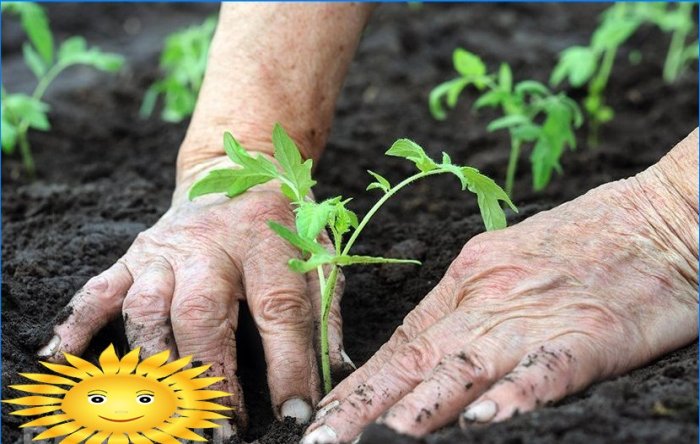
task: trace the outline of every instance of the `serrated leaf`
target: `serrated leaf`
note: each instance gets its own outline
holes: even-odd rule
[[[462,172],[468,184],[467,188],[477,195],[477,201],[484,224],[488,231],[505,228],[507,224],[504,211],[501,207],[500,202],[505,202],[513,211],[517,212],[517,209],[503,189],[499,186],[490,178],[480,173],[475,168],[467,167],[463,167]]]
[[[507,128],[511,128],[517,126],[530,123],[530,119],[523,115],[517,114],[512,114],[514,115],[509,115],[498,118],[489,123],[487,127],[487,131],[495,131],[501,129]]]
[[[68,39],[61,44],[58,53],[58,62],[67,66],[79,64],[87,65],[99,70],[110,72],[118,71],[122,66],[124,62],[124,58],[118,54],[105,52],[96,47],[88,48],[85,39],[79,36],[75,36]]]
[[[376,189],[380,189],[386,193],[391,189],[391,185],[387,179],[376,173],[368,169],[368,173],[374,177],[376,181],[369,184],[366,190]]]
[[[233,136],[230,132],[225,132],[224,137],[224,150],[230,159],[235,163],[251,174],[256,174],[268,176],[271,178],[275,178],[279,176],[279,172],[272,162],[259,153],[256,157],[251,156]]]
[[[296,216],[296,228],[299,235],[304,238],[315,240],[327,224],[334,208],[334,200],[327,200],[319,203],[307,201],[302,202],[295,210]]]
[[[335,204],[334,209],[329,219],[329,223],[338,235],[342,235],[349,231],[350,228],[356,228],[359,223],[357,216],[354,212],[346,207],[346,204],[351,200],[349,199],[343,201],[339,201]]]
[[[50,29],[48,19],[42,7],[35,3],[29,2],[24,3],[18,2],[14,2],[13,8],[14,12],[19,13],[22,26],[28,36],[31,43],[47,66],[53,62],[53,36]]]
[[[555,86],[560,84],[564,79],[568,79],[569,83],[575,87],[581,87],[591,78],[595,71],[597,65],[598,57],[597,53],[588,47],[575,46],[565,50],[561,53],[560,58],[552,73],[549,83]]]
[[[286,227],[274,221],[269,221],[268,226],[278,235],[303,252],[318,255],[328,255],[327,250],[321,245],[314,240],[301,237],[300,235]]]
[[[486,75],[486,67],[481,58],[472,53],[461,48],[457,48],[453,53],[453,64],[455,69],[462,75],[466,77],[480,77]]]
[[[47,69],[46,64],[42,58],[30,44],[25,42],[22,47],[25,62],[37,79],[41,79],[42,76],[46,73]]]
[[[462,78],[456,78],[443,83],[434,88],[429,95],[429,109],[433,117],[437,120],[444,120],[446,117],[446,113],[443,107],[443,101],[447,102],[448,107],[454,108],[457,99],[462,89],[469,84],[469,80]]]
[[[512,72],[508,64],[502,63],[499,69],[499,85],[502,90],[507,92],[511,92],[512,88]]]
[[[31,128],[43,131],[49,130],[50,126],[47,115],[49,108],[48,104],[25,94],[11,94],[5,96],[3,103],[5,112],[9,112],[13,117],[19,121],[25,121]]]
[[[284,172],[284,176],[291,182],[293,190],[296,196],[296,201],[302,201],[309,193],[316,182],[311,176],[312,160],[302,161],[301,154],[293,141],[279,124],[275,124],[272,137],[275,158],[280,164]]]
[[[203,195],[215,193],[225,193],[227,197],[231,198],[239,195],[246,191],[252,187],[267,182],[273,178],[269,176],[257,174],[241,169],[219,169],[210,171],[207,176],[195,183],[190,190],[189,195],[190,200]]]
[[[390,156],[399,157],[409,160],[415,163],[418,169],[422,172],[427,172],[436,169],[438,166],[425,152],[418,144],[408,139],[398,139],[385,154]]]
[[[520,81],[515,87],[516,94],[521,95],[530,94],[544,96],[551,94],[549,90],[546,86],[539,82],[531,80]]]

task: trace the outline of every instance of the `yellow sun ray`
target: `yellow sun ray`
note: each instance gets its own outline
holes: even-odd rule
[[[181,418],[175,418],[172,422],[164,424],[158,427],[158,429],[176,438],[194,441],[206,442],[205,438],[195,433],[188,429],[190,422],[186,419],[178,420]]]
[[[105,444],[151,444],[155,442],[165,444],[179,444],[179,440],[206,441],[192,429],[215,428],[221,426],[211,421],[229,418],[224,413],[233,409],[211,401],[218,398],[230,396],[227,392],[207,388],[225,379],[220,377],[198,377],[209,369],[211,365],[202,365],[192,368],[186,368],[192,359],[191,355],[168,363],[170,353],[166,351],[139,361],[139,349],[133,350],[120,359],[111,344],[99,356],[97,365],[77,356],[67,355],[68,365],[43,362],[44,366],[56,374],[25,373],[21,375],[36,383],[13,385],[9,387],[32,395],[2,401],[24,407],[10,413],[14,415],[38,417],[23,424],[22,428],[49,427],[34,439],[41,440],[63,437],[62,444]]]
[[[108,442],[108,444],[129,444],[129,441],[127,435],[123,433],[114,433],[109,437]]]
[[[8,400],[1,401],[9,404],[13,404],[31,406],[40,406],[60,404],[62,399],[58,398],[45,396],[29,396]]]
[[[177,413],[188,418],[195,419],[212,419],[216,420],[221,419],[228,419],[229,417],[216,412],[200,410],[184,410],[178,409]]]
[[[160,379],[170,375],[188,365],[192,358],[192,356],[187,356],[163,365],[149,372],[147,375],[150,378]]]
[[[49,439],[69,434],[74,432],[78,430],[82,427],[77,421],[72,421],[61,424],[52,427],[36,436],[33,440],[42,440]]]
[[[83,428],[67,436],[58,443],[61,444],[79,444],[95,432],[86,428]]]
[[[68,353],[64,353],[67,362],[74,367],[86,372],[92,376],[95,376],[103,374],[102,370],[93,364],[81,358]]]
[[[54,415],[48,415],[20,425],[20,428],[31,427],[41,427],[53,425],[73,419],[65,414],[56,414]]]
[[[11,412],[12,415],[25,416],[34,416],[43,414],[55,411],[60,409],[62,407],[59,405],[53,405],[49,406],[34,407],[25,409],[18,410]]]
[[[127,435],[132,444],[152,444],[151,440],[138,433],[134,432],[130,433],[127,433]]]
[[[84,444],[101,444],[109,437],[110,433],[110,432],[99,431],[93,435],[89,438],[87,440]]]
[[[135,373],[138,375],[146,375],[150,372],[163,365],[168,359],[170,352],[167,350],[151,356],[143,360],[136,368]]]
[[[164,444],[180,444],[180,442],[171,436],[163,432],[156,429],[152,429],[142,433],[149,439],[157,443]]]
[[[67,393],[67,390],[53,385],[37,384],[22,384],[18,385],[11,385],[8,387],[21,391],[42,395],[58,395]]]
[[[136,348],[128,353],[120,360],[118,374],[129,374],[133,372],[138,364],[140,351],[140,347]]]
[[[62,385],[75,386],[76,382],[72,380],[54,375],[45,374],[37,373],[19,373],[19,375],[31,380],[42,383],[57,385]]]
[[[119,360],[114,347],[111,343],[110,346],[102,352],[98,359],[101,367],[104,374],[117,374],[119,367]]]
[[[74,367],[58,364],[51,363],[42,361],[39,361],[41,365],[57,373],[61,374],[65,376],[71,377],[83,380],[92,376],[89,373]]]
[[[216,411],[231,410],[231,408],[218,404],[212,402],[202,401],[198,401],[190,399],[179,399],[177,406],[183,409],[200,410],[211,410]]]

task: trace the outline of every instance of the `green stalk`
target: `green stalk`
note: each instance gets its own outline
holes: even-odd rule
[[[445,171],[435,170],[425,172],[421,172],[409,177],[401,182],[384,194],[375,204],[363,218],[356,228],[346,244],[341,254],[342,255],[348,255],[350,250],[357,238],[369,221],[385,202],[401,189],[413,182],[419,179],[432,175],[445,173]]]
[[[333,266],[326,282],[323,287],[323,291],[321,299],[321,323],[320,330],[321,352],[321,362],[322,376],[324,387],[324,391],[327,395],[332,389],[332,381],[330,365],[329,345],[328,338],[328,320],[334,292],[338,276],[338,266]]]
[[[663,69],[663,78],[668,83],[673,83],[679,75],[682,63],[682,56],[683,50],[689,29],[681,27],[674,31]],[[687,14],[691,11],[692,3],[681,3],[678,7],[678,13],[683,13]]]
[[[505,189],[507,195],[512,199],[512,193],[514,184],[514,180],[516,172],[518,159],[520,154],[520,141],[513,138],[511,133],[511,150],[507,170]]]
[[[20,148],[20,152],[22,156],[23,163],[29,176],[33,178],[35,174],[35,165],[28,141],[27,135],[29,127],[29,123],[26,119],[22,119],[18,126],[18,136]],[[68,66],[64,64],[57,63],[40,79],[32,95],[32,98],[37,99],[41,99],[48,87],[58,74]]]
[[[589,91],[588,96],[598,98],[598,109],[602,108],[603,104],[603,92],[607,85],[618,48],[619,47],[612,47],[605,50],[601,67],[589,85]],[[601,123],[596,116],[589,111],[589,115],[591,115],[589,129],[588,142],[590,146],[595,147],[598,145],[598,134]]]

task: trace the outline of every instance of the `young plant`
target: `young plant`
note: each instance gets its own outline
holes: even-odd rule
[[[178,123],[192,114],[203,79],[206,67],[209,48],[216,25],[216,17],[210,17],[199,25],[190,27],[170,35],[166,39],[160,60],[160,67],[165,73],[164,77],[151,85],[146,92],[140,111],[140,115],[145,118],[151,115],[158,98],[162,94],[164,98],[164,103],[161,118],[165,121]]]
[[[600,26],[594,31],[589,46],[573,46],[563,51],[560,55],[559,61],[552,73],[550,83],[555,86],[566,80],[574,87],[581,87],[587,85],[588,93],[583,102],[584,108],[589,118],[588,145],[594,147],[598,145],[600,127],[614,118],[614,110],[605,103],[605,92],[618,49],[644,24],[653,24],[672,34],[671,42],[664,67],[664,80],[670,83],[674,81],[686,65],[698,57],[698,46],[697,41],[686,46],[687,35],[695,28],[692,16],[693,3],[679,3],[677,7],[663,3],[617,3],[603,12]]]
[[[23,27],[29,38],[29,42],[24,42],[23,49],[24,61],[37,79],[37,84],[31,95],[19,93],[9,94],[2,87],[1,140],[3,153],[12,154],[19,147],[25,168],[30,176],[34,175],[35,167],[27,135],[29,129],[47,131],[51,128],[47,115],[50,107],[41,99],[53,80],[66,68],[76,65],[87,65],[103,71],[114,72],[119,70],[124,62],[120,55],[103,52],[95,47],[89,48],[82,37],[77,36],[66,39],[55,53],[53,36],[49,27],[47,18],[42,8],[34,3],[2,2],[2,12],[19,15]]]
[[[576,144],[573,130],[582,124],[581,112],[574,101],[562,93],[554,94],[544,85],[530,79],[513,85],[512,72],[508,64],[502,63],[498,73],[487,73],[486,65],[478,56],[458,47],[453,54],[453,65],[460,76],[439,85],[431,91],[429,102],[430,111],[436,119],[443,120],[446,116],[443,106],[443,101],[450,108],[454,108],[463,89],[470,85],[483,93],[474,104],[475,109],[487,107],[500,107],[503,116],[492,121],[486,128],[490,131],[505,129],[509,131],[511,146],[505,184],[506,193],[512,197],[514,179],[522,147],[527,143],[533,143],[533,148],[530,156],[534,189],[539,191],[546,187],[550,181],[553,169],[561,173],[559,160],[567,145],[573,150]]]
[[[361,220],[346,206],[350,200],[339,196],[315,203],[308,195],[316,183],[311,176],[312,160],[303,161],[299,151],[292,140],[280,126],[276,124],[272,136],[275,163],[262,155],[252,156],[227,132],[224,136],[224,148],[229,158],[236,164],[235,168],[214,170],[192,187],[189,194],[190,200],[209,193],[223,193],[232,198],[259,184],[277,179],[281,184],[281,191],[293,204],[295,215],[295,231],[274,221],[269,222],[270,229],[301,251],[303,259],[290,259],[287,265],[297,273],[318,272],[321,296],[321,366],[325,392],[331,391],[331,380],[328,341],[328,317],[340,267],[358,264],[377,264],[384,263],[407,264],[421,264],[414,260],[352,255],[350,251],[362,231],[384,203],[402,189],[416,181],[430,176],[448,173],[457,176],[463,188],[476,194],[480,211],[487,231],[506,227],[505,215],[499,202],[504,202],[517,211],[505,192],[492,180],[473,168],[453,164],[449,156],[444,152],[440,162],[431,159],[419,145],[407,139],[397,140],[385,155],[404,158],[414,163],[418,172],[393,185],[386,179],[375,172],[369,171],[375,180],[366,188],[380,190],[383,194]],[[333,243],[333,251],[329,251],[318,240],[319,234],[326,228],[330,231]]]

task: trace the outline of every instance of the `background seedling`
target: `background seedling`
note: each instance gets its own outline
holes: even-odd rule
[[[587,85],[588,93],[583,102],[584,108],[589,118],[588,145],[594,147],[598,145],[600,127],[614,118],[614,110],[605,103],[605,90],[619,49],[643,24],[652,24],[673,35],[664,66],[663,75],[665,81],[669,83],[676,80],[686,65],[698,57],[698,42],[686,44],[687,37],[695,27],[692,15],[693,3],[668,4],[664,3],[617,3],[602,13],[600,26],[594,31],[589,46],[573,46],[563,51],[560,55],[559,61],[552,73],[550,83],[556,86],[566,79],[574,87],[581,87]]]
[[[490,132],[503,128],[509,131],[511,146],[505,184],[506,193],[512,197],[513,185],[521,150],[525,143],[533,143],[530,159],[532,167],[533,184],[534,190],[541,190],[550,182],[553,169],[561,172],[559,160],[567,145],[573,149],[577,145],[573,131],[582,124],[582,117],[578,105],[563,93],[553,94],[544,84],[531,80],[526,80],[513,85],[512,72],[508,64],[502,63],[498,73],[489,74],[485,64],[478,56],[463,49],[456,49],[453,54],[453,65],[460,76],[437,86],[430,94],[429,103],[431,113],[437,120],[443,120],[446,116],[443,106],[443,101],[450,108],[454,108],[463,89],[472,86],[483,93],[474,104],[475,109],[486,107],[499,107],[504,115],[491,122],[487,127]]]
[[[312,160],[303,161],[300,153],[293,141],[280,126],[276,125],[273,131],[274,161],[260,154],[254,157],[250,154],[227,132],[224,136],[224,148],[229,158],[236,164],[236,168],[214,170],[191,187],[190,200],[209,193],[224,193],[231,199],[252,187],[276,179],[281,183],[281,191],[293,204],[295,215],[295,231],[274,221],[268,222],[271,229],[302,252],[303,258],[289,260],[289,267],[300,274],[315,270],[318,274],[321,294],[321,365],[325,392],[331,391],[331,380],[328,341],[328,318],[340,267],[357,264],[393,263],[398,264],[421,264],[414,260],[352,255],[351,250],[363,229],[386,201],[411,183],[429,176],[448,173],[456,175],[463,188],[476,194],[480,212],[487,230],[504,228],[507,220],[499,202],[504,202],[517,211],[505,192],[492,180],[471,167],[455,165],[444,152],[439,163],[430,158],[420,146],[407,139],[398,139],[385,154],[389,156],[401,157],[414,163],[419,172],[394,185],[376,172],[368,172],[376,180],[368,185],[367,190],[377,189],[384,193],[361,220],[346,205],[351,200],[338,196],[315,203],[308,195],[316,183],[311,176]],[[330,231],[333,243],[333,251],[329,250],[318,241],[319,234],[326,228]]]
[[[86,42],[82,37],[76,36],[65,40],[60,46],[57,52],[54,51],[54,41],[45,12],[40,6],[34,3],[4,2],[2,6],[2,12],[18,15],[30,41],[23,44],[24,61],[37,79],[37,84],[31,95],[19,93],[8,94],[2,87],[1,141],[3,153],[12,154],[18,145],[27,172],[32,176],[36,170],[27,136],[29,128],[47,132],[51,127],[47,115],[50,107],[41,100],[53,80],[66,68],[76,65],[87,65],[103,71],[114,72],[119,70],[124,62],[120,55],[104,52],[95,47],[88,47]]]
[[[170,35],[166,39],[160,60],[160,66],[164,73],[164,77],[151,85],[146,92],[140,111],[141,116],[145,118],[151,115],[158,98],[162,94],[164,98],[164,103],[161,118],[165,121],[178,123],[192,114],[203,79],[206,67],[209,48],[216,25],[216,17],[210,17],[199,25],[190,27]]]

